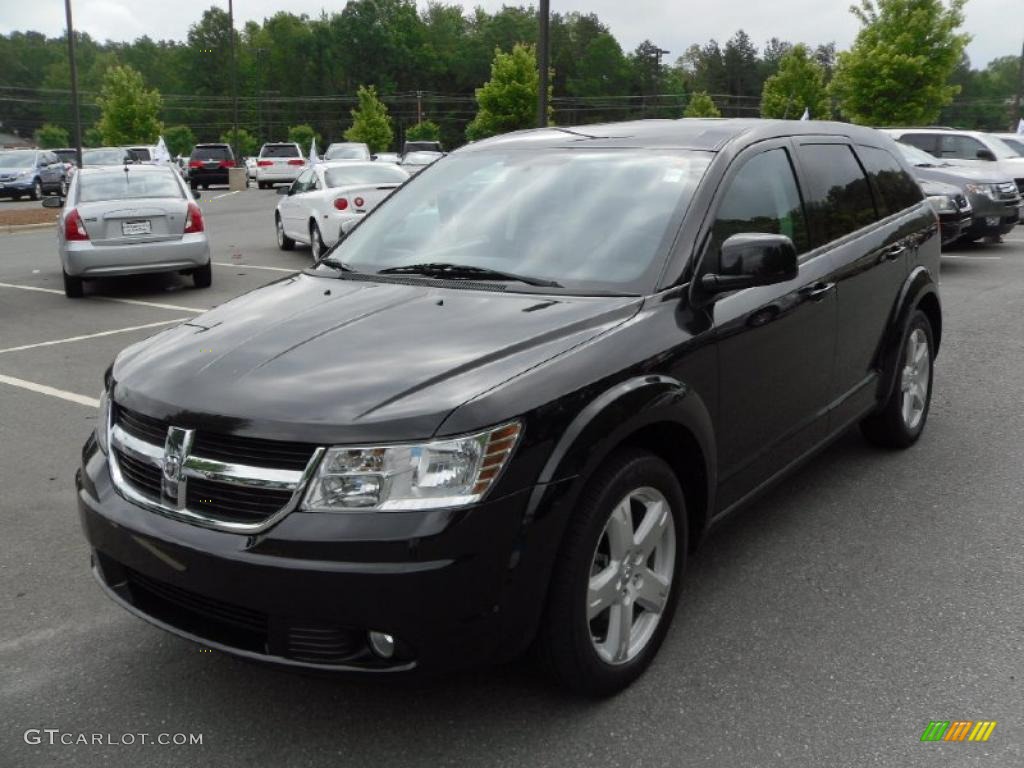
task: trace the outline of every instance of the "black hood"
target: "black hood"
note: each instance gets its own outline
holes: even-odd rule
[[[178,424],[246,435],[312,442],[418,439],[431,436],[449,412],[468,400],[626,320],[640,307],[636,297],[573,297],[436,288],[415,284],[363,282],[299,274],[235,299],[203,315],[126,349],[114,363],[115,400],[123,405]]]

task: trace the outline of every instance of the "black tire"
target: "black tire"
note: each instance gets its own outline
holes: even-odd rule
[[[212,265],[208,263],[204,266],[193,270],[192,275],[194,287],[198,289],[207,288],[211,286],[212,282]]]
[[[210,188],[210,184],[205,183],[201,185],[203,190],[207,190]]]
[[[935,345],[931,324],[922,310],[916,310],[911,317],[903,334],[894,374],[896,378],[887,401],[880,409],[862,420],[860,427],[863,434],[870,443],[887,449],[905,449],[916,443],[923,431],[930,408],[934,370]],[[926,376],[927,388],[923,398],[923,409],[917,422],[909,423],[904,411],[904,375],[908,368],[907,357],[911,337],[922,332],[927,343],[927,356],[928,368]]]
[[[68,275],[66,271],[63,271],[63,280],[65,293],[68,298],[83,298],[83,283],[82,278]]]
[[[591,476],[582,492],[574,517],[568,524],[552,575],[547,602],[535,647],[542,662],[561,686],[588,696],[607,696],[624,689],[641,675],[654,658],[672,621],[687,553],[687,534],[685,497],[677,477],[663,460],[645,451],[627,450],[615,454]],[[604,660],[597,651],[592,634],[592,621],[587,618],[587,591],[592,569],[605,528],[616,506],[633,491],[646,486],[660,492],[669,505],[675,532],[675,557],[671,583],[661,617],[649,639],[631,660],[617,663]]]
[[[275,215],[275,226],[277,233],[277,239],[279,250],[290,251],[294,249],[296,244],[296,241],[286,235],[283,229],[283,225],[279,216]]]
[[[319,229],[318,224],[314,221],[310,221],[310,244],[313,262],[315,265],[321,257],[322,258],[328,247],[323,242],[322,234]]]
[[[37,201],[42,199],[44,193],[42,184],[41,180],[37,178],[33,183],[32,190],[30,193],[30,198]]]

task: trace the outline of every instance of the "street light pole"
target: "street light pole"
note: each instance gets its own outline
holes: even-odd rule
[[[74,32],[71,5],[71,0],[65,0],[66,19],[71,83],[72,109],[74,121],[74,135],[76,155],[76,161],[79,169],[82,165],[82,136],[78,94],[77,71],[75,53]]]
[[[548,123],[548,94],[549,72],[549,39],[550,17],[550,0],[539,0],[539,28],[537,57],[539,72],[538,95],[538,108],[537,123],[539,127],[546,127]]]
[[[231,64],[231,82],[233,101],[233,117],[232,150],[235,156],[237,163],[238,151],[238,104],[237,81],[237,65],[235,51],[233,12],[233,0],[228,0],[229,10],[229,33]]]

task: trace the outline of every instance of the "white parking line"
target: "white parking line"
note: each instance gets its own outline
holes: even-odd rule
[[[262,270],[286,272],[289,273],[297,273],[300,269],[265,266],[248,264],[237,264],[229,262],[212,262],[214,265],[224,267],[242,268]]]
[[[82,405],[98,408],[99,404],[98,399],[59,389],[13,377],[0,374],[0,383],[9,385],[42,394],[62,399]]]
[[[237,194],[240,190],[234,190],[236,191],[229,192],[214,196],[215,197],[209,198],[212,200],[220,199],[221,198],[232,195]]]
[[[131,299],[97,296],[88,296],[85,300],[92,300],[105,301],[179,311],[185,311],[199,314],[208,310],[204,308],[198,308],[155,302]],[[0,288],[8,288],[64,295],[64,291],[55,289],[6,283],[0,281]]]
[[[178,318],[178,319],[162,321],[141,325],[99,332],[77,336],[0,349],[0,354],[26,350],[35,348],[68,343],[141,330],[182,322],[188,318]]]

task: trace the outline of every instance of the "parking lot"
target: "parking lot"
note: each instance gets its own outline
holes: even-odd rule
[[[282,253],[273,241],[273,191],[210,189],[201,200],[215,262],[212,289],[195,290],[189,277],[157,277],[87,284],[85,300],[65,299],[52,229],[0,235],[0,515],[5,527],[0,548],[0,766],[69,765],[100,762],[112,766],[260,765],[727,766],[1018,766],[1024,764],[1024,468],[1024,226],[1000,244],[956,251],[943,259],[942,288],[945,322],[929,425],[919,445],[904,453],[878,453],[852,432],[784,484],[720,526],[691,561],[676,620],[650,672],[628,691],[603,703],[567,698],[524,661],[439,679],[389,683],[299,675],[214,654],[149,626],[107,601],[89,574],[89,554],[77,520],[73,478],[82,444],[94,425],[103,371],[121,348],[311,263],[308,248]],[[49,728],[78,734],[202,733],[202,746],[26,744],[24,731]],[[989,742],[933,744],[918,741],[929,720],[998,720]]]

